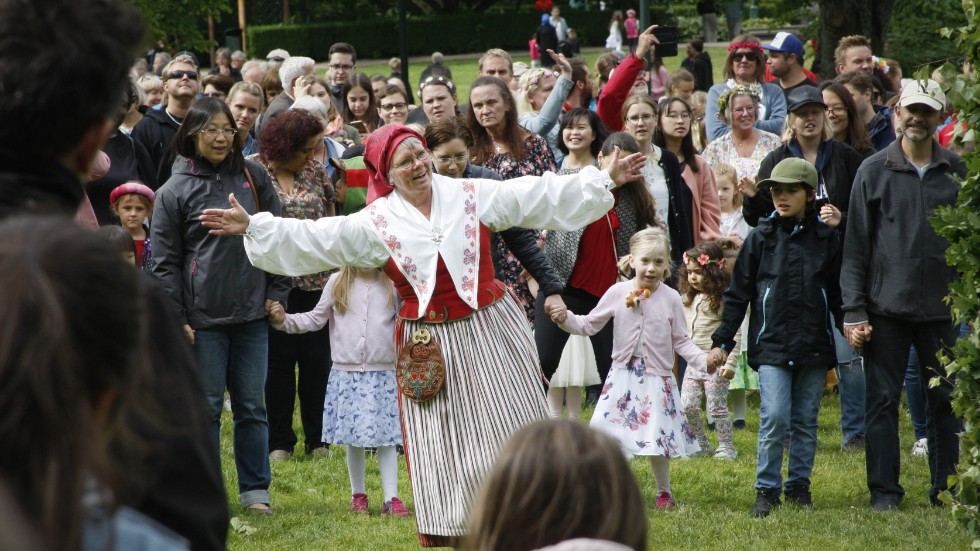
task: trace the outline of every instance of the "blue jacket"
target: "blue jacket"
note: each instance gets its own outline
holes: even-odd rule
[[[747,236],[735,263],[729,288],[724,295],[724,310],[721,324],[712,337],[713,345],[730,352],[734,346],[734,337],[745,315],[747,307],[751,305],[748,334],[743,334],[743,343],[748,343],[748,364],[757,371],[760,365],[784,366],[789,368],[823,366],[829,369],[837,364],[833,320],[842,318],[839,278],[841,263],[841,243],[837,232],[819,221],[814,212],[801,219],[785,218],[774,215],[761,221]]]
[[[880,106],[875,106],[876,116],[867,124],[868,133],[873,145],[877,151],[882,151],[888,147],[897,138],[894,129],[891,123],[891,109]]]

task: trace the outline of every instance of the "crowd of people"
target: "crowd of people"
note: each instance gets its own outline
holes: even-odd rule
[[[19,130],[0,137],[3,290],[0,401],[10,420],[0,425],[0,505],[9,498],[28,521],[22,530],[0,531],[0,541],[53,549],[224,549],[229,515],[219,459],[221,421],[230,410],[239,503],[250,514],[273,515],[272,461],[290,461],[299,443],[313,457],[345,445],[353,512],[414,518],[422,546],[537,550],[569,540],[606,549],[647,548],[644,500],[624,458],[649,456],[656,481],[656,508],[674,508],[670,459],[758,457],[752,517],[770,516],[783,500],[811,508],[819,406],[826,384],[840,388],[842,449],[865,453],[871,508],[892,512],[902,503],[898,418],[903,385],[916,430],[915,453],[928,454],[930,502],[937,507],[958,462],[960,422],[949,403],[952,384],[936,356],[972,329],[955,325],[944,299],[956,274],[944,261],[945,243],[927,222],[938,207],[954,204],[965,167],[954,142],[936,140],[948,111],[941,82],[894,79],[897,66],[876,62],[866,37],[846,36],[836,48],[836,78],[820,83],[803,66],[803,42],[782,31],[766,44],[750,34],[733,38],[717,85],[702,41],[691,41],[684,67],[669,75],[657,57],[654,27],[641,30],[631,9],[612,48],[591,67],[565,50],[542,49],[540,67],[519,66],[505,50],[490,49],[478,60],[479,76],[462,99],[440,53],[408,91],[396,59],[388,76],[360,73],[355,45],[334,43],[322,78],[312,59],[275,49],[262,62],[222,48],[207,76],[193,53],[155,50],[133,64],[142,36],[138,15],[122,0],[57,0],[57,10],[15,0],[0,0],[0,117]],[[365,476],[366,449],[376,449],[383,491],[380,507],[370,507]],[[555,12],[543,15],[539,43],[570,38],[567,23]],[[733,433],[748,423],[759,427],[756,450],[737,450]],[[412,509],[397,495],[399,453],[409,466]],[[599,498],[611,506],[601,515],[584,515],[572,504]],[[746,390],[760,393],[758,423],[746,416]],[[547,457],[576,455],[575,472],[555,470]],[[588,427],[578,421],[583,404],[595,407]],[[297,395],[303,435],[291,428]],[[25,47],[40,61],[22,64]]]

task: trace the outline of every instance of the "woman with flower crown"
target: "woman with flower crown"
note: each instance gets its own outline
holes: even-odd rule
[[[724,91],[715,101],[715,111],[727,125],[729,132],[708,144],[702,155],[709,165],[713,166],[719,163],[725,163],[735,168],[737,181],[740,188],[750,183],[754,184],[762,161],[769,153],[782,145],[780,138],[775,134],[757,129],[756,125],[758,114],[761,108],[759,95],[750,87],[739,85]]]
[[[755,126],[759,130],[777,134],[782,131],[787,112],[785,97],[781,87],[777,84],[763,82],[765,71],[765,60],[759,39],[751,35],[740,35],[734,39],[728,47],[728,52],[723,71],[726,82],[714,85],[709,89],[706,116],[706,129],[709,142],[716,140],[729,133],[730,129],[719,115],[722,111],[719,100],[725,92],[738,86],[749,88],[759,100]]]

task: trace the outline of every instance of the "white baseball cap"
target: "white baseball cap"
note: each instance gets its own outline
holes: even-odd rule
[[[937,81],[931,80],[913,80],[903,86],[898,104],[903,107],[915,104],[921,104],[926,105],[938,111],[944,110],[946,101],[945,95]]]

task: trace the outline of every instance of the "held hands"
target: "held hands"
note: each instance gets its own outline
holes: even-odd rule
[[[267,315],[269,320],[275,325],[281,325],[284,321],[286,315],[285,310],[281,304],[277,302],[272,302],[271,306],[267,307]]]
[[[715,347],[708,354],[706,364],[707,362],[707,370],[709,374],[714,373],[716,369],[725,364],[728,358],[728,353],[721,348]]]
[[[249,225],[250,218],[248,214],[245,210],[238,202],[233,194],[229,194],[229,201],[232,208],[228,209],[205,209],[200,218],[201,224],[210,229],[209,234],[214,235],[243,235],[246,231]]]
[[[564,55],[565,54],[557,53],[550,49],[546,49],[546,53],[551,57],[560,73],[563,76],[567,79],[571,80],[572,70],[571,66]]]
[[[566,320],[567,314],[567,308],[560,295],[557,294],[546,296],[544,307],[545,312],[551,316],[553,322],[557,324],[562,323]]]
[[[870,341],[873,331],[873,327],[866,323],[844,326],[844,335],[855,350],[859,350],[865,343]]]
[[[610,177],[616,184],[617,187],[629,182],[644,179],[641,170],[646,162],[645,156],[641,153],[635,153],[620,159],[621,153],[619,147],[616,147],[610,157],[610,161],[607,169]]]
[[[838,208],[831,204],[827,203],[822,206],[819,212],[820,218],[829,226],[834,228],[838,227],[841,222],[842,218],[841,212]]]
[[[641,33],[638,37],[637,47],[635,51],[636,58],[643,59],[647,56],[647,54],[655,44],[659,44],[659,41],[653,33],[654,29],[658,28],[658,25],[652,25]]]

